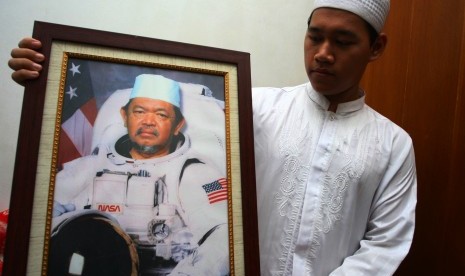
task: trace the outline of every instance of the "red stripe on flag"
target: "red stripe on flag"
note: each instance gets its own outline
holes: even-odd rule
[[[210,198],[211,197],[214,197],[218,195],[220,195],[224,193],[225,193],[225,189],[221,189],[223,190],[219,190],[214,192],[209,193]]]
[[[65,163],[73,160],[77,158],[82,157],[81,156],[79,152],[76,148],[75,146],[66,133],[62,130],[60,134],[59,149],[58,162],[58,166],[61,167]]]
[[[97,116],[97,112],[98,114],[95,98],[92,98],[92,99],[88,101],[83,105],[80,108],[82,112],[85,116],[91,125],[93,126]]]
[[[210,204],[216,203],[217,202],[222,201],[227,199],[227,195],[224,195],[223,197],[215,199],[212,199],[212,198],[209,200]]]
[[[81,156],[89,155],[93,149],[91,148],[92,142],[92,138],[93,128],[91,124],[88,120],[84,113],[79,109],[72,116],[62,123],[62,130],[65,131],[69,139],[71,140]]]

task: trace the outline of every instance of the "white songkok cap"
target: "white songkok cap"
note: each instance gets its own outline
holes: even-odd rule
[[[369,23],[379,33],[382,29],[386,20],[387,16],[389,12],[390,4],[390,0],[315,0],[314,5],[313,4],[314,9],[325,7],[334,8],[348,11],[353,13],[359,16]]]
[[[130,99],[142,97],[147,98],[164,101],[170,103],[176,107],[180,108],[180,86],[178,82],[172,80],[159,75],[143,74],[136,77],[134,86],[130,95]]]

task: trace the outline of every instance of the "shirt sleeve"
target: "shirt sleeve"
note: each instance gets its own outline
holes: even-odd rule
[[[372,204],[366,233],[360,243],[360,247],[353,255],[346,258],[341,266],[332,272],[331,276],[348,275],[392,275],[405,257],[410,248],[414,231],[417,184],[414,153],[411,139],[406,134],[394,140],[390,161],[387,169],[376,193]]]

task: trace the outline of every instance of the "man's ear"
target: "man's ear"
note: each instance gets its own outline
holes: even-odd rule
[[[125,109],[124,108],[123,106],[120,110],[120,112],[122,119],[124,123],[124,126],[127,127],[127,113]]]
[[[185,120],[184,118],[180,121],[179,121],[175,128],[174,133],[174,135],[178,135],[180,131],[185,124]]]
[[[378,59],[383,53],[386,47],[387,43],[387,35],[384,33],[380,33],[379,35],[371,47],[371,52],[370,61],[373,61]]]

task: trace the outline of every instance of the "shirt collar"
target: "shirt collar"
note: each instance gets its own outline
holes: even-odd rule
[[[337,108],[336,113],[339,114],[350,113],[362,109],[365,104],[365,93],[363,90],[363,96],[353,101],[342,103],[339,104]],[[306,86],[307,96],[308,94],[309,98],[323,109],[328,110],[330,103],[327,98],[322,95],[314,90],[309,81]]]

